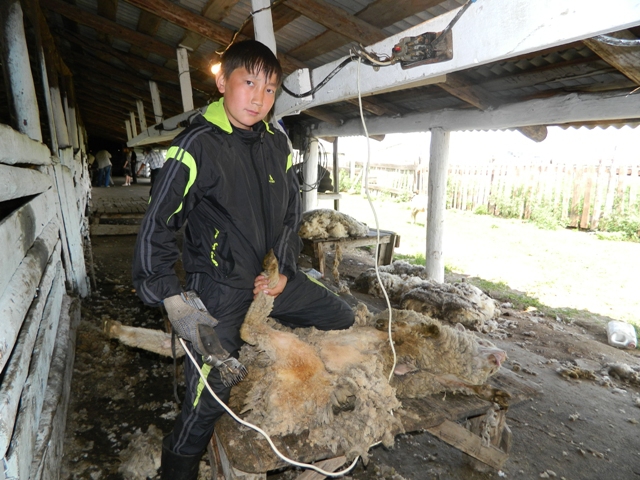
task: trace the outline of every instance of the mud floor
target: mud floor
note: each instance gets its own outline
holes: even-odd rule
[[[380,479],[398,480],[441,479],[545,478],[586,479],[640,479],[640,361],[638,351],[622,351],[607,345],[602,319],[594,318],[573,321],[505,308],[500,322],[508,336],[489,339],[508,352],[509,359],[503,367],[538,385],[541,394],[508,409],[507,422],[513,433],[513,445],[509,459],[501,471],[477,472],[468,466],[464,454],[427,433],[415,433],[398,436],[394,449],[374,448],[368,466],[359,465],[348,476],[357,480]],[[61,479],[93,479],[155,478],[159,460],[160,438],[171,430],[178,406],[174,398],[174,367],[171,360],[148,352],[127,347],[105,337],[101,330],[105,319],[116,319],[127,325],[163,329],[163,319],[159,309],[143,306],[133,291],[130,272],[135,237],[131,236],[93,237],[93,257],[97,284],[92,297],[85,301],[79,331]],[[345,253],[340,266],[340,277],[348,282],[373,263],[371,255],[362,249]],[[607,374],[606,365],[621,361],[636,371],[627,381]],[[562,367],[592,371],[594,379],[567,378],[556,372]],[[134,450],[146,452],[144,460],[138,459],[137,473],[124,475],[124,467],[132,468],[129,453]],[[384,308],[380,300],[353,292],[350,302],[365,301],[373,308]],[[271,473],[269,479],[293,479],[298,472],[289,470]],[[205,459],[202,464],[201,478],[212,478]],[[179,372],[176,394],[182,398],[183,385]]]

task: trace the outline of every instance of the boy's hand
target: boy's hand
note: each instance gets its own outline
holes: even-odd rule
[[[271,296],[276,297],[281,294],[286,286],[288,280],[286,276],[278,273],[279,277],[277,282],[274,287],[269,288],[269,278],[263,275],[259,275],[254,282],[254,288],[253,292],[255,296],[262,291],[266,294]]]

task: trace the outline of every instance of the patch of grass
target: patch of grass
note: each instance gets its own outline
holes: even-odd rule
[[[400,254],[397,253],[393,255],[395,260],[402,260],[406,261],[411,264],[416,265],[426,266],[426,260],[424,254],[420,253],[414,254],[413,255],[407,254]]]
[[[547,314],[552,314],[552,309],[542,304],[538,299],[527,294],[510,288],[505,282],[495,282],[476,277],[471,277],[466,280],[480,289],[492,298],[503,303],[511,303],[514,309],[523,310],[532,307]]]

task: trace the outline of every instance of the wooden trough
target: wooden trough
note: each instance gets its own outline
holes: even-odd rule
[[[465,453],[470,463],[500,469],[507,460],[511,444],[511,432],[506,423],[506,408],[500,408],[495,404],[474,396],[438,394],[419,399],[401,399],[402,407],[396,414],[401,419],[406,433],[426,431]],[[216,425],[216,430],[209,446],[209,454],[214,478],[223,478],[227,480],[266,480],[268,472],[290,466],[274,453],[262,435],[239,424],[228,415],[224,415]],[[336,452],[310,445],[304,433],[271,438],[281,453],[299,462],[311,463],[327,471],[337,471],[347,462],[343,452]],[[491,385],[511,394],[509,407],[535,396],[540,392],[533,383],[519,379],[513,372],[503,369],[489,381]],[[318,480],[326,477],[312,470],[304,470],[296,479],[301,480]],[[484,443],[479,433],[490,431],[490,444]],[[235,403],[232,395],[231,404]]]
[[[400,236],[394,232],[386,230],[380,230],[380,240],[378,244],[377,231],[371,228],[366,236],[359,237],[316,239],[303,239],[303,253],[310,256],[312,260],[313,267],[324,275],[326,268],[326,263],[325,254],[329,251],[337,246],[348,248],[377,245],[377,256],[379,265],[388,265],[392,263],[395,248],[400,246]]]

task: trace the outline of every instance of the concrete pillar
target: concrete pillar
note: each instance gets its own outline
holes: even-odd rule
[[[317,182],[318,160],[318,139],[311,137],[309,144],[309,149],[308,153],[305,153],[305,159],[303,165],[303,169],[304,185],[302,185],[303,192],[302,205],[303,212],[317,208],[318,199],[317,194],[317,188],[310,188],[310,186],[314,186]]]
[[[19,0],[1,0],[0,5],[0,42],[2,49],[2,60],[10,105],[15,123],[14,128],[30,137],[31,139],[42,142],[42,135],[40,124],[40,119],[33,78],[29,61],[29,55],[25,35],[22,10]]]
[[[253,15],[253,19],[255,39],[269,47],[275,55],[276,53],[276,42],[273,27],[271,9],[268,8]],[[271,2],[270,0],[251,0],[252,10],[254,12],[270,6]]]
[[[130,120],[125,120],[125,124],[127,135],[127,139],[128,141],[132,139],[133,137],[132,133],[131,124]]]
[[[432,128],[431,133],[431,139],[428,184],[428,201],[426,235],[427,240],[426,253],[426,267],[428,279],[444,282],[443,238],[446,204],[446,187],[449,150],[450,132],[446,131],[441,128]]]
[[[339,168],[338,145],[339,145],[338,140],[339,137],[335,137],[333,144],[333,189],[334,193],[339,193],[340,190],[339,185],[339,181],[340,173]],[[339,206],[340,202],[339,199],[334,199],[334,209],[339,212]]]
[[[194,108],[192,88],[190,77],[188,55],[187,49],[183,47],[179,47],[177,50],[177,57],[179,73],[179,81],[181,90],[183,107],[184,112],[192,111]]]

